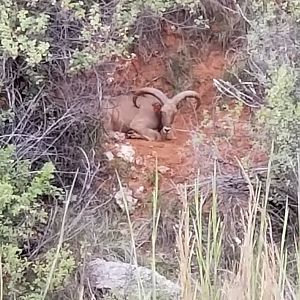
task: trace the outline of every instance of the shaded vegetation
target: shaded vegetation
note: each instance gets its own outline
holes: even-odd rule
[[[296,299],[299,276],[299,249],[294,240],[298,239],[298,208],[300,131],[299,66],[300,1],[277,2],[216,0],[204,1],[122,1],[51,1],[41,0],[31,1],[5,0],[0,3],[0,200],[1,282],[2,294],[8,299],[50,299],[54,297],[75,298],[83,286],[83,280],[76,277],[76,271],[95,253],[109,259],[131,261],[133,245],[129,245],[128,230],[120,231],[118,226],[127,222],[111,201],[113,188],[118,184],[113,168],[103,154],[106,137],[102,129],[101,103],[110,95],[115,93],[115,86],[109,79],[118,66],[118,60],[131,59],[134,54],[146,59],[158,51],[163,54],[165,47],[162,36],[167,25],[184,37],[185,42],[199,48],[212,43],[220,44],[234,62],[226,77],[214,81],[221,95],[239,101],[255,110],[257,140],[268,150],[272,158],[272,167],[266,172],[244,180],[235,190],[250,193],[255,208],[246,223],[239,212],[235,216],[222,213],[218,216],[214,210],[208,220],[202,221],[197,187],[192,192],[195,199],[190,215],[188,205],[184,206],[182,220],[172,220],[171,226],[163,219],[148,225],[149,240],[158,234],[157,240],[164,244],[164,232],[179,226],[177,239],[170,233],[168,246],[177,244],[180,266],[170,258],[162,259],[162,265],[168,260],[177,267],[183,292],[183,299],[193,299],[193,294],[209,299],[221,299],[221,288],[229,295],[223,299],[235,299],[231,287],[247,282],[249,289],[243,291],[243,299],[273,298],[264,291],[265,284],[278,289],[275,299],[282,295],[289,299]],[[188,69],[185,59],[179,55],[177,64],[168,63],[175,77],[171,79],[175,90],[189,83],[179,81],[177,71],[183,73]],[[233,278],[227,279],[220,289],[222,257],[228,253],[231,262],[225,264]],[[222,248],[223,230],[230,228],[227,245],[238,248],[237,252]],[[260,280],[275,270],[279,277],[268,281]],[[59,235],[65,229],[64,242],[60,247]],[[291,263],[293,272],[287,275],[287,266]],[[91,291],[86,290],[81,296],[91,297]],[[188,232],[194,237],[194,243],[191,247]],[[104,243],[93,240],[98,233]],[[149,179],[155,186],[156,178],[150,174]],[[177,276],[174,266],[168,273]],[[67,221],[63,209],[69,209]],[[290,242],[292,250],[284,247]],[[263,272],[257,269],[263,263]],[[227,180],[222,186],[230,185]],[[229,220],[228,227],[222,226]],[[218,202],[214,193],[212,199]],[[177,68],[180,63],[183,70]],[[241,235],[233,230],[240,230]]]

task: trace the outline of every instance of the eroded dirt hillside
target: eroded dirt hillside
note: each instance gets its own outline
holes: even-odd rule
[[[214,161],[216,159],[218,163],[218,174],[229,174],[237,170],[238,166],[237,159],[248,165],[258,165],[264,162],[266,158],[261,150],[253,141],[251,137],[250,111],[247,107],[221,99],[217,99],[213,79],[221,78],[228,61],[226,61],[224,52],[212,44],[201,50],[193,48],[187,49],[183,47],[181,38],[170,34],[165,37],[166,50],[161,55],[155,54],[147,60],[137,56],[131,61],[122,63],[117,71],[113,76],[115,85],[130,88],[149,86],[155,87],[160,89],[170,96],[185,89],[192,89],[200,93],[202,101],[201,106],[197,112],[194,111],[195,101],[186,101],[175,119],[176,139],[162,142],[152,142],[140,140],[125,140],[135,151],[135,160],[127,174],[127,178],[123,178],[134,192],[142,186],[144,191],[138,196],[141,209],[149,205],[154,179],[156,157],[158,164],[158,168],[160,172],[159,182],[160,192],[165,194],[163,201],[169,201],[176,192],[176,185],[181,183],[192,182],[199,170],[202,179],[212,174]],[[148,212],[144,208],[137,213]]]

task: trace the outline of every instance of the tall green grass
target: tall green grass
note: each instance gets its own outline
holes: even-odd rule
[[[287,239],[287,234],[289,210],[288,201],[286,205],[281,240],[277,245],[272,237],[271,224],[267,209],[271,180],[271,174],[272,165],[270,160],[267,173],[266,188],[262,189],[261,183],[252,184],[245,170],[240,166],[249,186],[249,205],[240,221],[243,225],[243,239],[239,241],[240,255],[234,269],[224,269],[222,262],[226,253],[224,249],[224,239],[227,229],[218,212],[217,168],[215,163],[213,177],[211,183],[212,188],[211,209],[208,214],[203,212],[204,199],[197,176],[195,182],[192,200],[186,186],[181,201],[182,205],[176,230],[176,247],[178,280],[181,290],[180,298],[184,300],[196,300],[200,299],[217,300],[265,300],[300,299],[299,279],[300,275],[300,246],[298,237],[292,241]],[[158,293],[158,283],[155,275],[156,267],[156,259],[159,252],[156,242],[159,233],[158,229],[159,221],[163,216],[160,209],[159,183],[156,161],[155,186],[152,195],[152,225],[151,248],[152,289],[145,288],[143,277],[138,274],[137,283],[138,290],[136,294],[139,300],[162,300],[161,292]],[[130,235],[132,264],[138,267],[139,257],[139,252],[136,247],[134,227],[132,222],[127,203],[126,196],[123,192],[123,197]],[[47,285],[41,299],[45,299],[52,280],[54,269],[63,238],[64,225],[70,197],[67,198],[60,239],[52,267],[47,280]],[[298,157],[298,207],[300,202],[300,155]],[[0,264],[0,299],[3,299],[3,283],[2,270]],[[293,253],[287,252],[287,246],[291,246],[292,242]],[[121,181],[118,175],[120,187],[122,187]],[[82,295],[77,299],[84,299]]]
[[[204,218],[203,209],[204,200],[196,178],[193,203],[189,203],[187,190],[185,187],[185,194],[182,198],[182,207],[176,234],[176,242],[179,276],[178,280],[181,288],[181,296],[183,300],[205,299],[256,300],[300,299],[300,293],[298,282],[300,275],[300,260],[299,239],[294,240],[294,253],[288,253],[286,235],[289,210],[287,201],[282,232],[281,242],[277,245],[272,238],[271,223],[267,210],[271,180],[270,175],[272,166],[269,160],[267,186],[263,194],[260,182],[254,186],[243,169],[244,175],[248,178],[249,190],[249,206],[246,210],[241,221],[244,229],[243,238],[240,242],[240,254],[235,270],[224,270],[221,263],[224,252],[222,251],[225,226],[218,213],[218,198],[216,180],[216,165],[212,182],[212,207],[208,217]],[[156,240],[158,232],[158,222],[161,217],[159,206],[159,186],[158,177],[156,172],[155,188],[153,192],[152,203],[152,270],[156,271]],[[139,299],[158,299],[156,293],[156,281],[153,276],[153,289],[152,296],[145,295],[141,289]],[[133,250],[135,248],[133,228],[131,224],[129,212],[127,212]],[[292,273],[289,268],[291,264],[295,266],[296,272]],[[298,159],[298,175],[300,179],[300,159]],[[190,205],[195,206],[195,213],[191,214]],[[134,251],[134,260],[137,264],[137,251]],[[298,202],[300,201],[300,181],[299,179]],[[126,207],[126,199],[123,199]]]

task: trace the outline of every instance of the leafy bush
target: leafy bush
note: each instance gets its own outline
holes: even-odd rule
[[[49,249],[46,254],[40,254],[34,261],[27,259],[25,245],[28,240],[32,242],[38,238],[38,228],[43,228],[47,223],[48,215],[43,206],[41,198],[46,196],[60,198],[62,197],[62,192],[57,188],[51,184],[54,168],[51,163],[46,163],[34,176],[30,170],[31,165],[29,161],[17,161],[15,154],[15,149],[10,146],[0,150],[0,231],[2,270],[2,275],[4,279],[5,285],[4,295],[16,299],[40,299],[40,295],[44,290],[46,286],[46,281],[53,261],[55,248]],[[75,264],[71,251],[66,247],[61,251],[55,273],[50,286],[52,291],[60,287],[67,279]]]
[[[206,6],[197,5],[191,0],[180,2],[174,0],[162,1],[156,1],[147,5],[141,1],[128,1],[101,3],[92,0],[78,1],[69,0],[57,1],[40,0],[32,1],[5,0],[0,3],[0,25],[1,29],[0,38],[0,96],[8,105],[13,115],[12,121],[1,128],[1,144],[22,144],[16,151],[27,149],[29,144],[34,151],[25,154],[27,158],[34,153],[40,155],[39,160],[49,153],[55,153],[51,158],[47,157],[44,161],[51,159],[57,165],[64,165],[68,172],[78,168],[78,157],[82,157],[82,153],[79,149],[89,150],[99,135],[100,120],[90,116],[94,111],[98,119],[100,114],[91,106],[99,105],[102,95],[109,91],[104,90],[108,87],[107,77],[114,67],[114,63],[110,63],[109,70],[94,67],[117,56],[129,56],[128,47],[144,33],[137,30],[139,21],[154,18],[159,19],[162,15],[166,21],[166,14],[176,7],[192,14],[192,18],[187,18],[194,28],[201,27],[205,23],[199,11]],[[80,71],[92,69],[94,77]],[[29,136],[40,137],[33,144]],[[89,137],[88,132],[96,132],[97,136]],[[58,106],[64,102],[69,102],[67,107],[63,105]],[[43,126],[45,132],[40,132]],[[0,117],[1,124],[4,117]],[[73,158],[67,160],[68,155]],[[61,150],[64,144],[66,149]],[[49,139],[45,144],[45,138]],[[144,11],[148,16],[143,15]],[[9,136],[13,132],[13,137]]]
[[[291,164],[291,162],[296,160],[298,150],[300,149],[300,134],[299,130],[300,126],[300,103],[295,92],[297,85],[297,79],[298,75],[296,70],[292,67],[282,65],[272,75],[271,81],[267,90],[267,106],[260,110],[258,117],[259,121],[263,124],[267,135],[268,135],[275,140],[275,154],[276,159],[281,165],[281,171],[288,168]]]
[[[234,65],[233,72],[236,76],[231,85],[225,81],[217,83],[220,90],[229,91],[229,95],[241,100],[248,105],[260,108],[257,117],[260,128],[259,138],[269,150],[271,142],[275,142],[277,169],[281,175],[286,174],[291,170],[291,161],[295,161],[300,142],[299,123],[300,125],[299,102],[300,83],[299,78],[300,47],[298,42],[300,30],[298,19],[300,0],[295,0],[279,4],[275,2],[266,2],[257,0],[251,2],[247,8],[249,24],[249,30],[246,36],[247,40],[247,47],[238,55],[240,66]]]
[[[0,35],[0,44],[4,57],[16,59],[18,57],[24,58],[29,68],[45,62],[51,63],[56,59],[69,60],[67,70],[72,71],[77,71],[91,66],[115,55],[119,56],[123,54],[127,56],[126,49],[138,36],[132,34],[133,26],[141,14],[147,7],[142,1],[123,1],[116,3],[112,1],[108,4],[100,4],[96,1],[77,1],[65,0],[60,2],[55,0],[50,2],[45,0],[40,0],[29,3],[12,0],[7,0],[0,4],[0,25],[2,29]],[[157,15],[162,15],[179,4],[195,14],[199,24],[204,22],[196,12],[200,12],[194,2],[190,0],[180,1],[170,0],[168,1],[156,1],[149,4],[149,8]],[[61,42],[60,27],[64,24],[67,36]]]
[[[298,20],[297,11],[300,1],[293,1],[281,10],[274,4],[269,3],[264,10],[259,5],[261,12],[252,32],[249,35],[249,52],[252,60],[260,68],[260,72],[256,72],[252,69],[252,74],[259,74],[256,77],[264,87],[266,92],[265,103],[258,115],[259,123],[263,125],[265,134],[264,137],[268,137],[265,141],[275,141],[275,152],[278,170],[283,171],[285,175],[292,166],[291,162],[295,161],[300,145],[300,138],[299,127],[300,123],[299,80],[299,45],[296,41],[300,31]]]
[[[297,190],[299,182],[297,175],[297,157],[300,147],[300,109],[299,92],[300,87],[299,74],[300,58],[299,35],[300,31],[298,14],[299,0],[281,3],[268,1],[256,0],[248,3],[245,15],[249,28],[245,38],[244,46],[234,58],[236,62],[228,73],[228,78],[213,81],[220,92],[228,97],[236,99],[249,106],[254,108],[253,129],[255,134],[254,138],[260,142],[267,152],[271,152],[273,141],[274,145],[272,159],[271,176],[268,180],[266,172],[259,175],[263,183],[262,188],[269,195],[265,198],[261,197],[259,204],[266,207],[271,226],[272,238],[275,243],[279,243],[284,230],[286,230],[286,237],[289,242],[299,235],[298,223],[299,219]],[[286,217],[286,225],[283,223]]]

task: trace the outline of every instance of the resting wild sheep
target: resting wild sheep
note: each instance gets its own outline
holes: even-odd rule
[[[108,132],[117,131],[127,133],[128,137],[144,139],[151,141],[165,139],[172,128],[172,124],[179,107],[181,101],[189,97],[193,97],[197,99],[197,103],[196,110],[200,104],[200,95],[193,91],[185,91],[178,94],[171,98],[168,98],[164,93],[159,90],[154,88],[146,87],[137,90],[131,94],[127,95],[120,95],[110,100],[112,107],[107,106],[108,111],[107,115],[108,119],[105,127]]]

